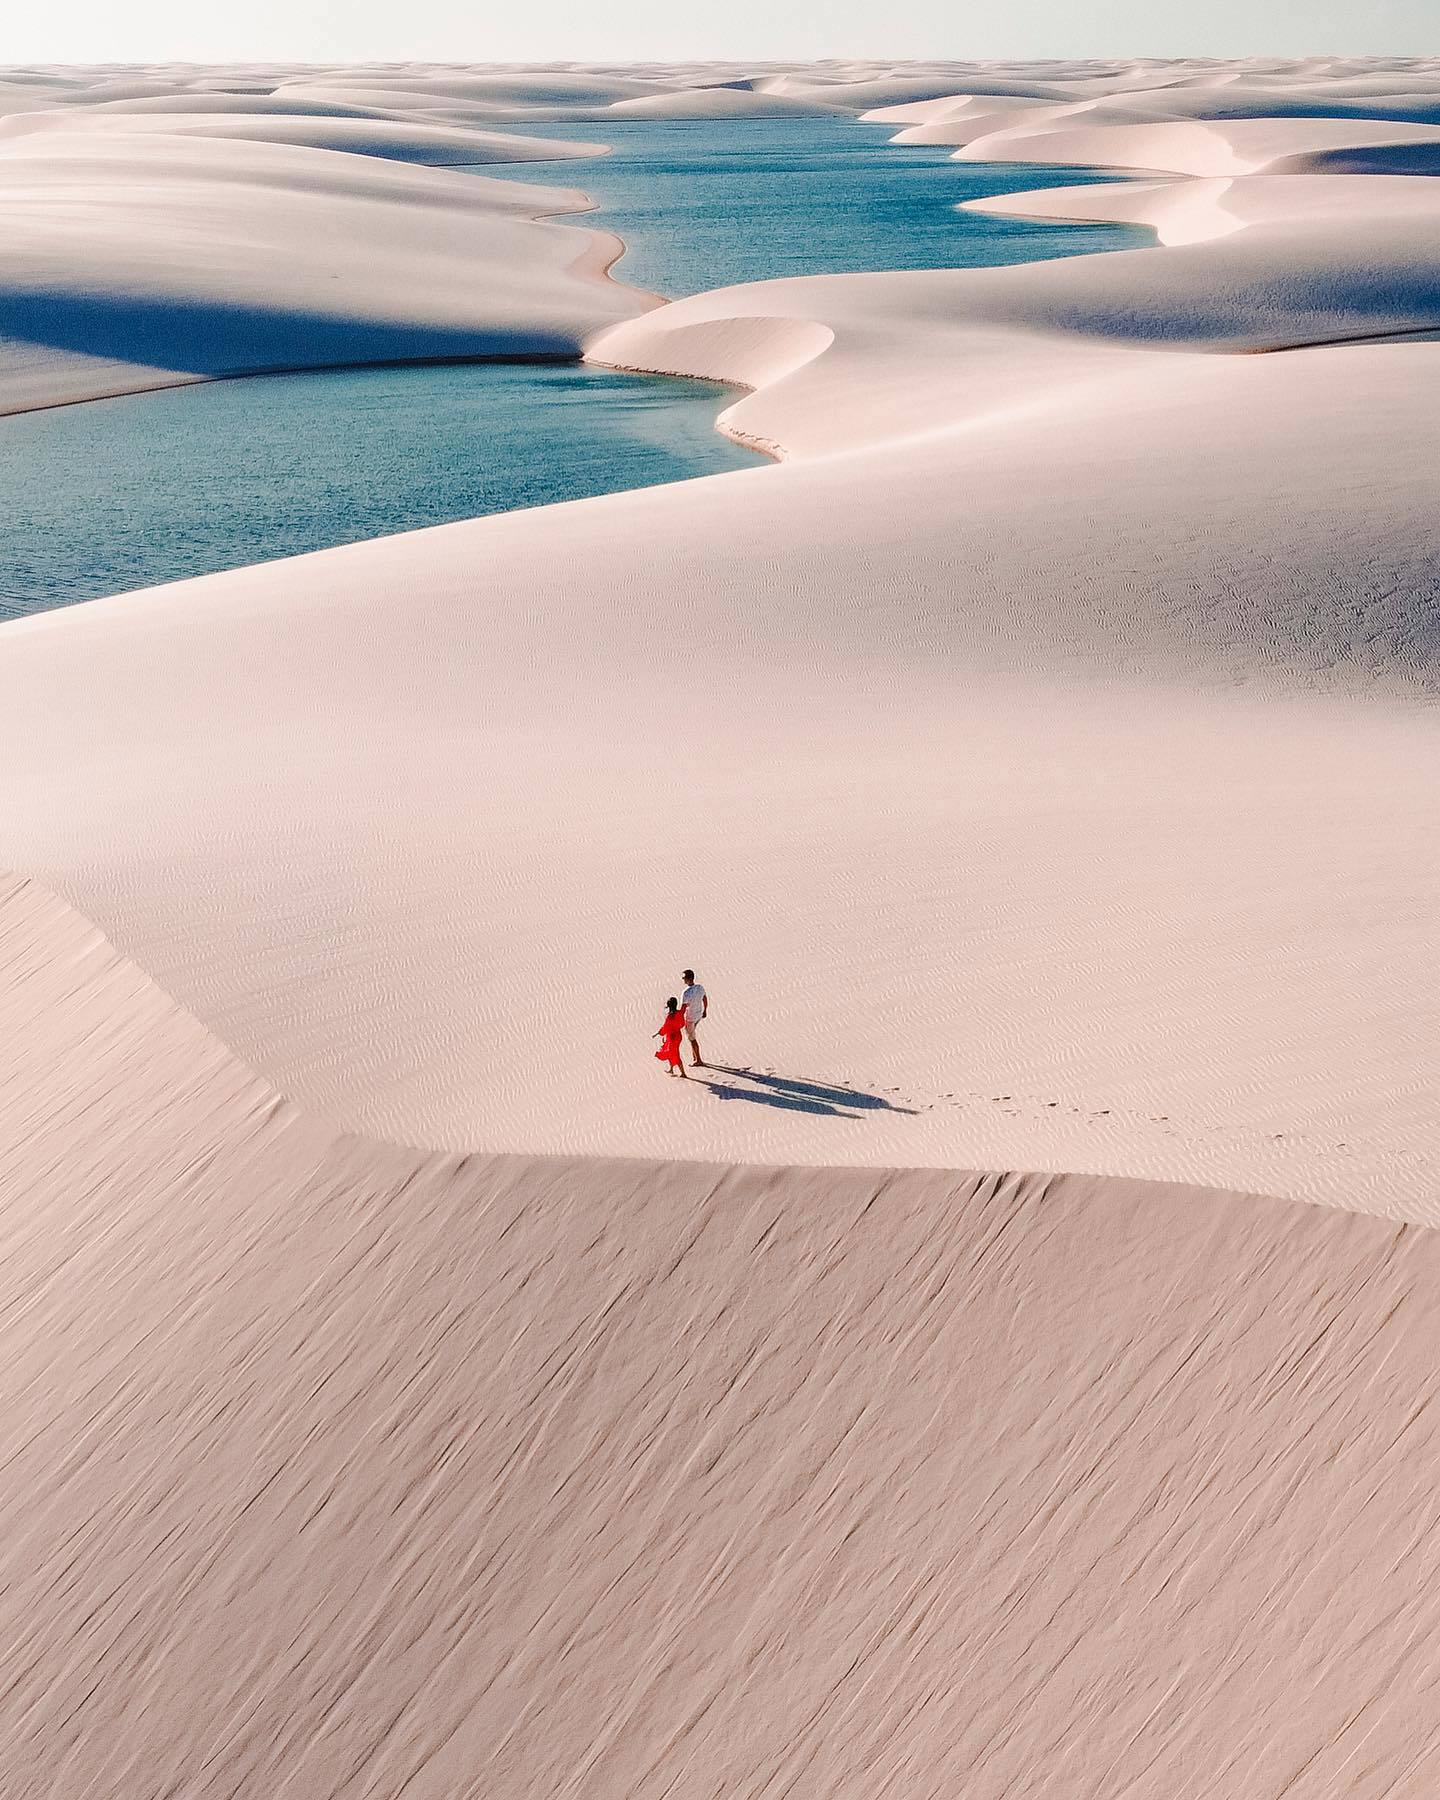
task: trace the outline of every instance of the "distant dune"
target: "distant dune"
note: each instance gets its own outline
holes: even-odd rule
[[[823,116],[845,110],[839,107],[823,104],[810,97],[797,97],[786,94],[717,87],[651,95],[616,102],[607,111],[615,117],[638,116],[698,119],[728,117],[746,118]]]
[[[77,114],[31,113],[10,121],[4,135],[13,137],[55,129],[68,141],[85,132],[118,139],[123,150],[124,139],[151,134],[165,138],[195,137],[305,146],[414,163],[468,166],[517,161],[549,161],[597,155],[603,147],[509,135],[446,124],[385,118],[241,112],[232,107],[221,111],[177,111],[167,106],[164,111],[99,110]]]
[[[958,154],[969,161],[1092,163],[1146,170],[1170,170],[1200,177],[1331,168],[1336,171],[1416,174],[1440,172],[1440,126],[1379,120],[1286,118],[1162,122],[1146,124],[1115,123],[1112,115],[1091,126],[1073,115],[1032,133],[1023,118],[1019,126],[966,139]]]
[[[165,385],[184,378],[351,362],[484,355],[574,356],[596,326],[645,308],[649,299],[599,278],[621,247],[608,235],[536,221],[538,216],[584,209],[584,193],[405,166],[435,157],[481,163],[547,155],[550,144],[427,126],[341,120],[169,116],[44,116],[15,119],[0,137],[0,195],[12,213],[0,274],[0,336],[30,349],[0,360],[0,411]]]

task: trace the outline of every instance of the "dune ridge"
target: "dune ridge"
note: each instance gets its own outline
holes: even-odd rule
[[[218,376],[362,362],[497,357],[575,357],[594,328],[657,302],[607,278],[621,245],[609,234],[550,222],[591,204],[580,190],[490,179],[470,169],[488,163],[583,157],[601,148],[417,121],[256,113],[86,112],[25,112],[0,122],[0,194],[12,218],[0,267],[0,414]],[[464,162],[466,173],[416,165]]]
[[[383,117],[239,110],[113,110],[109,107],[75,114],[31,113],[0,124],[0,141],[48,131],[61,133],[220,139],[295,145],[427,165],[473,166],[514,161],[549,161],[603,154],[603,146],[523,137],[459,126]]]
[[[55,1789],[218,1794],[290,1786],[314,1795],[753,1792],[787,1781],[819,1796],[961,1781],[977,1796],[1053,1793],[1057,1770],[1144,1796],[1197,1794],[1216,1780],[1287,1796],[1421,1794],[1436,1776],[1430,1516],[1440,1454],[1430,1404],[1440,1237],[1402,1224],[1258,1197],[1069,1177],[715,1167],[439,1156],[348,1138],[283,1102],[74,912],[29,880],[0,879],[0,1012],[12,1050],[0,1072],[6,1454],[0,1466],[8,1678],[0,1709],[9,1793],[30,1800]]]

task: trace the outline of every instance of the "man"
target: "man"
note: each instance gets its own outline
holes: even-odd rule
[[[698,1024],[708,1016],[708,1000],[705,989],[697,983],[693,969],[684,969],[681,974],[686,985],[681,998],[681,1007],[685,1021],[685,1033],[692,1049],[692,1066],[698,1067],[703,1066],[697,1035]]]

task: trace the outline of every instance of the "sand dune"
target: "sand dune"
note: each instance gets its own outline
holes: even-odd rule
[[[1160,107],[1137,114],[1134,110],[1114,108],[1093,100],[1060,102],[1052,105],[1001,100],[990,102],[975,102],[973,110],[947,113],[929,122],[912,124],[895,136],[896,143],[952,144],[958,147],[974,143],[1043,136],[1073,136],[1077,132],[1097,134],[1108,144],[1108,127],[1136,127],[1141,119],[1155,124],[1174,123]],[[1069,160],[1061,153],[1057,161]]]
[[[617,101],[606,110],[615,117],[642,116],[665,118],[720,118],[811,117],[831,115],[846,109],[834,105],[824,104],[811,97],[719,87],[698,89]]]
[[[824,100],[858,112],[885,106],[937,100],[955,92],[952,75],[939,72],[929,75],[893,75],[866,81],[843,79],[821,83],[792,75],[780,76],[764,84],[767,91],[795,98]],[[1029,95],[1045,98],[1065,98],[1064,89],[1055,85],[1030,83],[1022,79],[988,76],[979,72],[964,79],[967,94]]]
[[[0,1609],[10,1654],[0,1725],[14,1800],[73,1792],[474,1795],[756,1793],[783,1783],[817,1796],[961,1786],[972,1796],[1050,1796],[1058,1771],[1103,1771],[1107,1790],[1167,1800],[1221,1784],[1300,1797],[1425,1793],[1438,1773],[1426,1679],[1435,1636],[1430,1519],[1440,1458],[1430,1401],[1440,1238],[1373,1219],[1246,1196],[1060,1178],[438,1158],[336,1135],[281,1101],[71,912],[29,883],[0,885],[3,1257],[5,1574]]]
[[[953,95],[925,101],[876,108],[861,115],[865,120],[911,127],[901,141],[967,142],[970,125],[977,120],[1010,117],[1018,124],[1070,117],[1080,124],[1198,121],[1202,122],[1307,120],[1334,123],[1352,119],[1427,124],[1440,122],[1440,84],[1430,92],[1331,95],[1317,85],[1290,89],[1250,85],[1195,88],[1168,87],[1107,93],[1102,97],[1045,100],[1015,96]],[[948,140],[941,133],[948,126],[960,134]],[[917,137],[919,129],[933,135]]]
[[[110,136],[123,140],[152,134],[170,138],[208,138],[295,145],[423,164],[461,165],[584,158],[600,153],[603,147],[562,140],[543,140],[427,122],[226,111],[216,114],[167,111],[161,114],[100,112],[28,114],[0,126],[0,155],[8,138],[45,131]]]
[[[1379,120],[1287,118],[1194,122],[1059,124],[1032,134],[1025,125],[968,139],[956,153],[961,160],[1097,164],[1109,167],[1175,171],[1201,177],[1314,169],[1414,173],[1440,172],[1440,127]]]
[[[710,70],[700,70],[695,85],[669,77],[652,82],[625,76],[555,73],[461,76],[454,73],[405,77],[328,77],[278,89],[280,96],[293,91],[316,100],[341,99],[353,92],[367,104],[399,110],[411,107],[430,109],[472,105],[526,119],[574,117],[599,120],[629,116],[701,119],[711,117],[812,117],[859,110],[864,98],[848,84],[793,95],[767,79],[727,85]]]
[[[1410,316],[1412,328],[1423,330],[1431,316],[1423,300],[1426,264],[1440,253],[1430,236],[1440,216],[1440,186],[1400,176],[1367,177],[1361,186],[1350,176],[1313,176],[1301,183],[1281,174],[1209,179],[1193,178],[1034,190],[964,203],[967,209],[1019,216],[1082,220],[1127,220],[1152,226],[1163,244],[1189,243],[1265,227],[1287,227],[1283,252],[1301,279],[1308,272],[1318,296],[1323,290],[1319,272],[1307,271],[1306,245],[1296,242],[1301,232],[1315,232],[1314,250],[1355,225],[1358,212],[1379,226],[1396,248],[1389,261],[1414,271],[1417,308]],[[1262,228],[1251,243],[1263,247],[1267,234]]]
[[[862,122],[886,123],[914,128],[937,127],[956,121],[967,127],[974,120],[1013,116],[1018,119],[1050,116],[1079,109],[1090,103],[1062,100],[1008,96],[986,96],[967,93],[915,102],[906,102],[869,109],[860,115]],[[900,134],[895,141],[908,141],[905,134]]]
[[[1187,117],[1209,120],[1311,118],[1340,119],[1353,118],[1428,123],[1440,121],[1440,81],[1427,90],[1399,92],[1382,88],[1370,93],[1318,83],[1287,87],[1256,84],[1205,89],[1174,88],[1105,97],[1105,111],[1121,116],[1128,112],[1160,113],[1175,119]]]
[[[0,411],[22,410],[230,373],[358,361],[493,355],[576,355],[586,334],[652,302],[603,278],[619,247],[609,235],[536,222],[541,216],[585,208],[586,196],[573,190],[418,175],[402,165],[570,160],[602,153],[604,146],[475,129],[546,101],[577,109],[670,90],[653,82],[562,73],[535,76],[252,70],[270,89],[257,97],[227,91],[212,72],[155,68],[117,76],[114,71],[12,71],[0,94],[0,191],[12,222],[0,261]]]
[[[372,84],[331,84],[322,80],[307,80],[283,84],[269,98],[279,105],[307,109],[314,107],[342,111],[348,108],[361,108],[377,114],[425,117],[437,113],[450,117],[481,119],[491,122],[515,113],[514,104],[501,99],[458,98],[444,91],[431,92],[409,87],[386,86],[381,78],[375,77]]]
[[[225,119],[214,141],[168,122],[163,130],[50,128],[23,120],[0,140],[0,190],[12,218],[0,270],[0,335],[29,348],[0,362],[0,410],[160,385],[181,377],[395,358],[526,354],[573,355],[594,327],[644,308],[649,299],[601,278],[620,246],[609,236],[535,219],[587,206],[583,192],[414,168],[384,157],[341,155],[309,145],[235,140]],[[510,145],[466,134],[474,160],[511,154]],[[257,138],[276,122],[260,118],[252,128]],[[344,122],[327,121],[318,130],[334,134]]]
[[[443,96],[455,100],[489,102],[516,108],[547,105],[585,107],[608,106],[620,101],[669,92],[671,83],[644,81],[625,76],[551,70],[528,72],[495,71],[470,73],[450,69],[414,74],[403,71],[341,70],[301,77],[298,84],[303,92],[329,91],[342,95],[348,89],[402,93],[410,91],[422,96]],[[291,84],[282,82],[276,91],[283,94]]]
[[[901,126],[896,142],[956,145],[968,160],[1082,163],[1212,177],[1258,170],[1434,173],[1437,122],[1440,118],[1440,81],[1409,91],[1393,92],[1380,84],[1350,84],[1307,79],[1284,85],[1270,75],[1238,77],[1190,86],[1174,84],[1123,89],[1107,83],[1099,93],[1054,93],[1049,101],[983,90],[877,108],[862,115],[867,120]]]
[[[287,90],[282,93],[241,93],[187,90],[183,93],[95,103],[70,114],[70,119],[178,114],[183,115],[236,115],[259,118],[277,116],[332,118],[394,118],[394,108],[375,107],[327,97],[307,99],[301,90]],[[414,95],[406,95],[404,111],[408,114],[423,110]]]
[[[167,96],[185,91],[185,83],[162,77],[154,80],[117,78],[89,82],[59,83],[52,90],[52,104],[63,106],[84,106],[116,100]]]

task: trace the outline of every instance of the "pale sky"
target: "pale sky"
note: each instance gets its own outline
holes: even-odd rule
[[[421,59],[467,61],[763,59],[842,57],[955,57],[1418,55],[1440,54],[1440,0],[1092,0],[992,0],[988,6],[960,7],[952,0],[730,0],[699,7],[670,0],[506,0],[230,0],[59,0],[47,6],[10,6],[0,46],[4,61],[284,60],[312,62]]]

